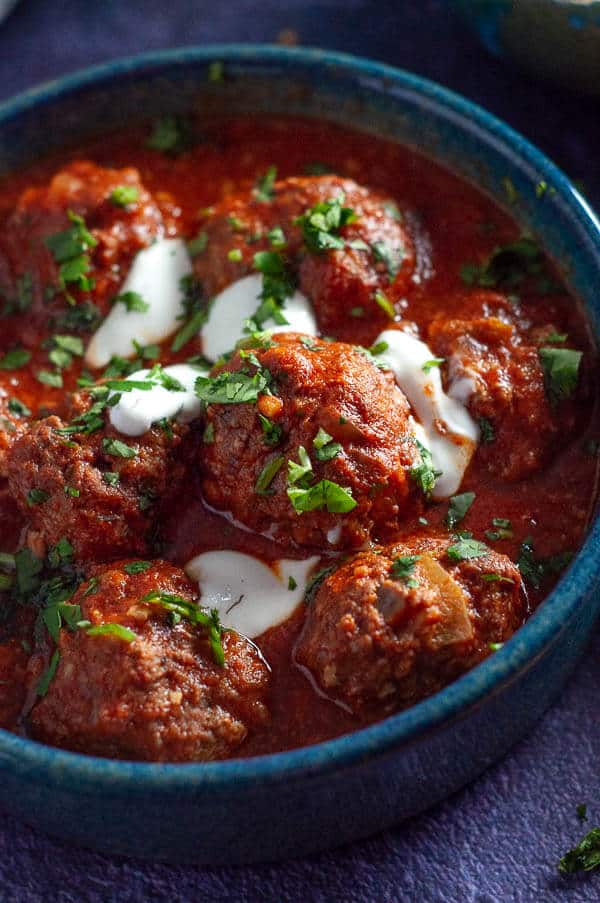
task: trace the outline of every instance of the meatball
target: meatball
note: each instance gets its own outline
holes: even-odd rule
[[[479,557],[454,562],[448,555],[448,541],[425,540],[357,554],[324,579],[309,607],[307,618],[296,652],[296,661],[311,672],[323,690],[363,719],[411,705],[438,690],[489,655],[490,643],[503,642],[522,624],[527,610],[519,570],[507,557],[489,550]]]
[[[112,560],[126,554],[146,554],[153,546],[152,530],[156,523],[157,507],[180,486],[186,469],[184,447],[191,428],[174,423],[167,431],[156,425],[134,441],[118,433],[111,425],[105,412],[93,416],[93,400],[87,392],[73,396],[71,407],[72,418],[70,427],[58,416],[51,416],[33,423],[12,445],[7,453],[7,468],[10,491],[29,520],[28,543],[38,556],[43,556],[47,548],[65,537],[71,542],[76,560],[96,562]],[[91,426],[97,427],[90,433],[84,431]]]
[[[420,496],[409,470],[419,462],[411,426],[408,403],[389,375],[381,370],[354,346],[283,333],[251,352],[238,351],[217,377],[206,379],[208,402],[217,390],[222,399],[228,388],[258,380],[273,394],[259,394],[254,402],[208,404],[201,457],[203,490],[208,503],[258,532],[302,546],[321,548],[327,544],[341,548],[359,546],[373,534],[397,527],[399,518],[419,505]]]
[[[265,724],[269,718],[265,700],[269,684],[269,670],[254,644],[232,631],[222,632],[223,666],[216,661],[206,628],[183,618],[176,623],[163,607],[142,601],[150,593],[168,600],[172,595],[186,605],[196,605],[197,595],[183,571],[163,561],[118,564],[96,571],[91,583],[84,583],[70,600],[72,605],[80,605],[82,618],[93,626],[117,624],[129,631],[124,637],[109,633],[90,635],[89,628],[61,629],[58,642],[59,662],[44,697],[33,707],[28,720],[32,736],[50,744],[101,756],[159,761],[203,761],[226,757],[243,742],[249,731]],[[35,654],[29,668],[29,685],[39,687],[40,675],[48,656]]]
[[[367,331],[373,339],[389,322],[385,299],[393,304],[401,299],[409,287],[415,266],[414,244],[397,208],[382,197],[350,180],[328,175],[321,177],[291,178],[274,183],[272,200],[265,201],[253,196],[225,200],[212,213],[203,227],[208,238],[206,250],[194,260],[195,271],[209,297],[252,270],[254,254],[260,250],[273,250],[269,233],[278,226],[283,232],[286,244],[284,252],[301,291],[310,299],[314,307],[321,332],[345,340],[354,340],[359,328],[364,342]],[[302,226],[295,221],[316,205],[337,202],[341,197],[343,206],[354,212],[352,221],[331,233],[343,239],[343,248],[318,249],[303,240]],[[227,253],[235,248],[241,252],[241,260],[230,260]]]
[[[0,233],[0,295],[9,314],[8,329],[12,326],[20,343],[33,348],[39,342],[39,329],[47,331],[49,318],[60,326],[66,313],[77,313],[83,323],[85,302],[93,302],[102,314],[106,313],[134,254],[173,227],[170,217],[166,223],[158,206],[141,182],[138,171],[132,168],[117,170],[102,168],[90,162],[78,161],[70,164],[58,172],[47,185],[25,190]]]
[[[434,320],[429,329],[429,341],[436,354],[447,359],[451,395],[467,403],[474,417],[483,423],[479,456],[489,470],[502,479],[513,481],[521,479],[539,468],[546,461],[559,432],[559,422],[554,415],[545,390],[543,370],[539,358],[539,346],[507,318],[500,316],[483,316],[471,319]],[[562,410],[560,422],[561,433],[572,424],[572,414]]]

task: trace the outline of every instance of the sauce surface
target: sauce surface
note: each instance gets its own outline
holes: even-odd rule
[[[512,219],[479,191],[411,151],[388,142],[323,123],[298,120],[236,119],[200,123],[200,142],[179,156],[165,155],[144,145],[148,128],[133,129],[40,162],[0,183],[0,231],[24,190],[44,184],[71,160],[88,160],[109,168],[136,167],[142,183],[173,222],[172,233],[190,239],[200,232],[207,208],[250,193],[258,178],[275,165],[279,180],[327,169],[393,199],[402,211],[408,210],[419,262],[408,292],[396,302],[397,317],[426,336],[432,322],[469,319],[474,290],[461,275],[462,265],[489,259],[496,249],[520,240],[520,231]],[[475,499],[459,526],[516,562],[530,537],[539,560],[575,552],[583,539],[595,507],[598,473],[596,445],[598,435],[595,357],[587,327],[578,306],[564,291],[551,294],[531,292],[520,299],[522,314],[534,328],[550,323],[557,334],[568,336],[568,347],[584,351],[578,393],[571,406],[563,441],[558,441],[548,461],[518,482],[507,482],[490,471],[486,453],[476,453],[458,491],[475,493]],[[271,668],[270,721],[254,730],[232,755],[249,756],[307,745],[351,731],[380,716],[376,712],[360,719],[325,694],[294,661],[294,651],[305,619],[302,605],[291,618],[254,640]],[[199,476],[186,485],[185,498],[173,497],[161,512],[161,556],[181,567],[202,552],[227,548],[270,562],[286,558],[307,558],[308,554],[293,544],[256,534],[206,504]],[[62,388],[40,383],[37,373],[48,368],[47,332],[41,330],[29,343],[33,356],[26,367],[0,371],[0,385],[9,395],[18,397],[36,415],[63,410],[65,394],[75,390],[84,368],[79,356],[63,372]],[[396,539],[449,537],[447,499],[405,516],[398,529]],[[5,487],[1,489],[0,549],[12,553],[18,548],[26,518],[17,510]],[[8,656],[8,681],[2,688],[0,712],[8,729],[23,730],[10,694],[20,681]],[[202,351],[199,337],[174,354],[169,340],[162,344],[161,364],[179,363]],[[0,355],[20,344],[19,318],[8,318],[0,336]],[[530,611],[538,605],[560,575],[550,573],[544,580],[526,586]],[[369,346],[374,338],[369,325],[357,317],[349,326],[352,342]],[[10,633],[23,637],[20,615],[5,622],[1,639],[10,644]],[[323,552],[322,566],[332,563],[330,551]],[[498,529],[498,521],[510,521],[510,531]]]

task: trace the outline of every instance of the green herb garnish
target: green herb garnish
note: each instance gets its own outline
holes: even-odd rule
[[[345,196],[341,194],[336,198],[318,203],[294,220],[294,224],[300,226],[302,231],[304,242],[308,250],[314,253],[319,253],[329,250],[340,250],[344,248],[345,243],[343,238],[339,235],[341,229],[357,220],[357,216],[352,208],[343,207]]]
[[[452,531],[460,521],[462,521],[470,508],[475,498],[475,492],[466,492],[455,496],[450,499],[448,511],[445,520],[446,526]]]
[[[133,185],[121,185],[114,188],[110,195],[110,201],[116,206],[121,207],[125,207],[136,202],[139,197],[139,188]]]
[[[571,397],[577,389],[579,369],[582,357],[582,352],[564,348],[542,347],[537,351],[544,373],[545,384],[547,395],[552,403],[558,403]]]
[[[406,556],[398,556],[392,562],[390,570],[390,575],[393,579],[401,581],[411,588],[418,586],[418,581],[412,576],[414,572],[417,561],[420,559],[420,555],[408,555]]]
[[[477,540],[469,538],[461,538],[447,548],[447,556],[453,561],[459,561],[477,558],[487,555],[490,551],[487,545]]]

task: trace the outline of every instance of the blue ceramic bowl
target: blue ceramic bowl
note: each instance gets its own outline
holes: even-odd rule
[[[555,83],[588,93],[600,94],[600,0],[583,4],[577,0],[453,0],[454,5],[492,53],[506,57],[531,72]]]
[[[351,735],[303,749],[254,759],[192,765],[163,765],[116,762],[64,752],[0,731],[0,801],[7,810],[58,837],[104,851],[168,860],[215,864],[257,861],[301,855],[361,838],[426,809],[476,777],[527,731],[556,696],[580,654],[600,608],[600,523],[596,521],[573,565],[533,617],[502,650],[442,692],[408,710]],[[523,227],[533,231],[564,271],[572,290],[585,304],[592,330],[598,335],[600,312],[600,225],[566,176],[525,140],[479,108],[436,85],[384,65],[318,50],[241,46],[218,46],[154,53],[97,67],[37,88],[0,106],[0,171],[146,115],[209,109],[262,113],[301,114],[339,122],[407,144],[442,163],[505,204],[504,180],[511,179],[520,199],[511,211]],[[207,78],[208,64],[215,60],[224,61],[226,80],[215,84]],[[535,187],[542,179],[556,190],[536,199]]]

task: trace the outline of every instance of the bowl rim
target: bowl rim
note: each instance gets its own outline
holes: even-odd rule
[[[120,785],[136,792],[171,791],[212,793],[251,787],[256,784],[289,782],[311,775],[322,776],[386,753],[461,718],[535,664],[546,648],[558,641],[572,616],[590,599],[586,590],[600,574],[600,556],[594,554],[600,547],[600,515],[596,515],[569,569],[535,613],[499,651],[443,690],[408,709],[372,725],[331,740],[283,752],[208,763],[152,763],[105,759],[51,747],[0,729],[0,768],[10,763],[12,770],[32,778],[44,776],[51,782],[76,781],[89,792],[109,785],[114,792]],[[339,52],[308,47],[292,48],[266,44],[243,44],[227,43],[151,51],[95,65],[34,86],[0,104],[0,127],[31,109],[87,87],[128,75],[219,61],[244,64],[258,61],[286,65],[304,72],[332,66],[354,80],[377,80],[399,87],[450,117],[463,129],[475,131],[504,154],[551,184],[585,233],[600,273],[600,223],[586,201],[560,169],[520,134],[480,106],[430,80],[384,63]]]

